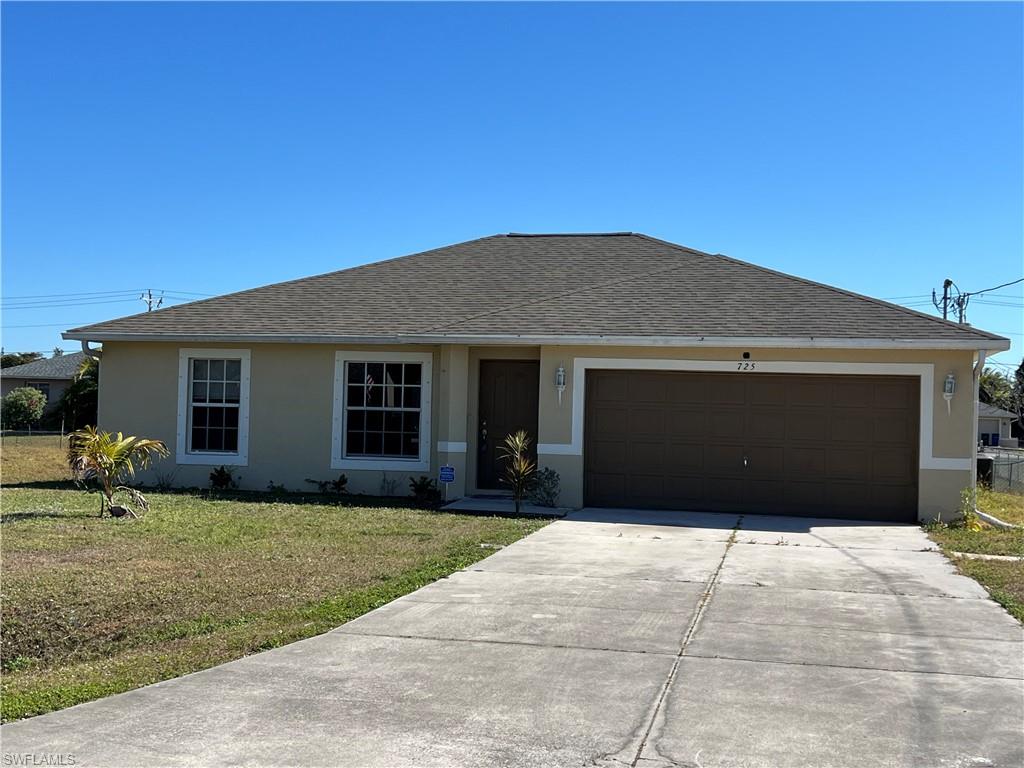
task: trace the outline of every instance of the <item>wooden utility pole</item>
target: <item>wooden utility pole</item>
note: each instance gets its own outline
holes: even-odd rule
[[[155,309],[159,309],[163,302],[163,296],[156,298],[154,298],[153,293],[151,289],[148,289],[138,298],[147,304],[147,312],[151,312]]]
[[[942,314],[943,319],[948,319],[949,308],[951,303],[950,289],[954,284],[952,280],[947,278],[943,283],[943,291],[941,304],[936,296],[936,292],[933,288],[932,297],[933,303]]]

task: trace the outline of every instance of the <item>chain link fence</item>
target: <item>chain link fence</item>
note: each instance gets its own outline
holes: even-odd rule
[[[1024,494],[1024,452],[997,452],[987,451],[986,456],[991,459],[991,476],[985,478],[991,486],[992,491]]]

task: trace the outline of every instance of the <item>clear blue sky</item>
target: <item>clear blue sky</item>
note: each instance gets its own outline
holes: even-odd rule
[[[66,327],[139,311],[130,291],[148,287],[211,295],[344,267],[498,232],[635,230],[870,294],[917,304],[949,275],[966,291],[1024,277],[1024,7],[1020,4],[838,4],[470,5],[7,3],[3,4],[3,343],[7,351],[52,349]],[[970,322],[1014,338],[1006,363],[1020,358],[1024,285],[971,305]],[[26,295],[124,293],[28,301]]]

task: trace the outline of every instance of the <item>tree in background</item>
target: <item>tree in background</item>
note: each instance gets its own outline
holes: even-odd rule
[[[73,430],[80,429],[88,424],[95,424],[97,420],[98,396],[98,362],[93,358],[87,356],[80,365],[74,380],[61,394],[56,410],[62,417],[66,429]]]
[[[1011,410],[1017,414],[1017,421],[1011,427],[1011,434],[1015,434],[1019,438],[1024,436],[1024,358],[1014,373],[1012,395]]]
[[[1011,378],[998,369],[985,367],[981,375],[979,385],[979,401],[1007,410],[1012,410],[1013,391],[1014,387]]]
[[[35,361],[43,358],[42,354],[38,352],[26,352],[22,353],[0,353],[0,368],[7,368]]]
[[[0,401],[0,424],[5,429],[24,429],[35,425],[41,418],[46,405],[46,397],[36,389],[31,387],[22,387],[12,391]]]

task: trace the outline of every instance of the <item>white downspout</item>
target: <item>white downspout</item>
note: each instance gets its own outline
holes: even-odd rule
[[[970,487],[976,499],[978,455],[978,434],[979,412],[980,380],[988,352],[983,349],[978,351],[977,360],[973,370],[972,390],[973,394],[973,413],[971,438],[972,442],[972,455],[971,478]]]
[[[101,358],[102,350],[96,350],[89,347],[90,342],[86,340],[82,340],[81,345],[83,353],[90,357],[98,362]]]

